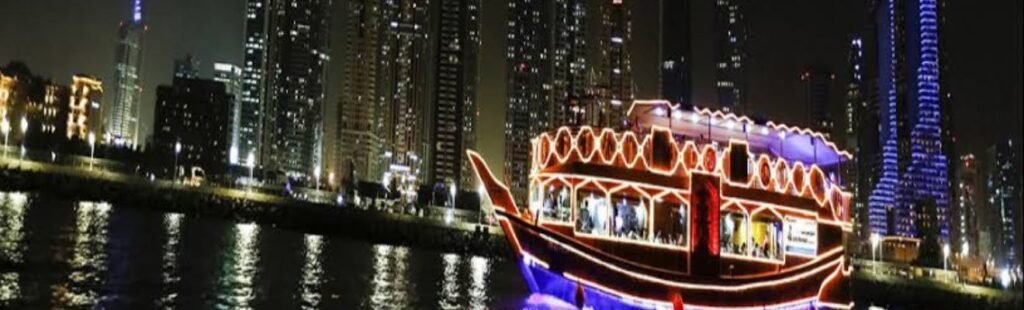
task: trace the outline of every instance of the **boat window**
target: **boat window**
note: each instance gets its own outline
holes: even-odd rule
[[[782,248],[782,240],[783,234],[782,223],[780,219],[769,213],[764,213],[760,214],[756,214],[751,222],[751,238],[753,246],[748,254],[755,257],[776,260],[782,260],[783,253]]]
[[[670,132],[666,131],[654,131],[652,136],[651,165],[659,169],[666,170],[672,169],[675,162],[675,149],[673,146],[673,140]]]
[[[731,209],[723,210],[720,217],[720,238],[721,252],[726,253],[744,255],[752,249],[749,238],[748,218],[745,213],[735,208]]]
[[[540,187],[543,189],[540,207],[544,219],[548,221],[570,222],[571,212],[570,204],[571,202],[570,189],[566,186],[560,184],[558,185],[550,185],[546,187]]]
[[[611,208],[607,196],[600,192],[601,191],[585,189],[577,192],[578,210],[577,220],[575,225],[578,232],[583,233],[599,235],[608,235],[609,220],[611,216]]]
[[[632,196],[622,195],[613,195],[612,200],[614,207],[612,210],[613,228],[614,236],[622,238],[636,240],[648,240],[648,223],[650,213],[646,203],[641,199]]]
[[[672,200],[666,200],[656,201],[654,205],[654,235],[652,240],[656,243],[684,247],[688,245],[689,208],[687,204],[676,201]]]

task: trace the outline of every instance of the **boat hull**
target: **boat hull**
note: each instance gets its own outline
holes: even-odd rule
[[[748,279],[726,279],[693,277],[683,274],[654,270],[619,259],[553,231],[498,211],[501,224],[519,260],[519,266],[532,292],[553,296],[572,304],[581,304],[598,309],[673,309],[681,301],[687,309],[720,308],[794,309],[817,308],[848,308],[852,306],[843,297],[847,289],[849,274],[841,252],[814,260],[798,267],[777,274]]]

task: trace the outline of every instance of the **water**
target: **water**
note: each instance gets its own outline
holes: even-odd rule
[[[484,257],[365,242],[338,237],[325,237],[255,225],[112,205],[103,202],[65,201],[46,197],[42,194],[0,193],[0,308],[105,308],[124,309],[157,308],[208,309],[440,309],[519,308],[531,299],[514,263],[510,259]]]

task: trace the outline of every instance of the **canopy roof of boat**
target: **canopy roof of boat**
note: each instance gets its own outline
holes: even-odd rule
[[[745,116],[732,113],[676,104],[663,100],[635,100],[626,114],[630,121],[644,128],[654,126],[669,128],[674,134],[695,138],[701,138],[726,143],[731,140],[746,141],[752,149],[768,150],[771,154],[788,160],[823,166],[831,166],[853,158],[851,154],[838,148],[836,144],[820,133],[812,130],[769,121],[758,120]]]

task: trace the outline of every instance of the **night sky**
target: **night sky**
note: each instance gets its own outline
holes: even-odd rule
[[[1022,129],[1022,95],[1024,88],[1022,73],[1022,1],[983,1],[949,0],[945,40],[951,72],[942,79],[950,79],[954,100],[954,119],[959,152],[978,152],[998,139],[1009,136],[1020,140]],[[803,121],[803,92],[798,75],[806,65],[824,64],[837,73],[835,101],[837,111],[842,100],[848,39],[853,32],[863,29],[864,16],[863,1],[753,1],[747,15],[749,26],[749,99],[753,112],[784,122],[798,124]],[[0,6],[0,63],[16,60],[25,61],[35,74],[50,77],[60,83],[69,83],[72,73],[85,73],[98,76],[104,80],[110,96],[118,23],[129,16],[130,0],[3,0]],[[144,0],[145,23],[149,26],[145,44],[143,115],[143,132],[149,133],[156,85],[171,83],[173,60],[190,53],[202,61],[204,76],[210,77],[213,62],[222,61],[241,64],[244,0]],[[505,1],[483,0],[480,102],[481,108],[479,148],[493,165],[499,166],[503,152],[503,127],[506,77],[504,71]],[[655,98],[657,90],[657,0],[638,1],[634,14],[633,68],[639,98]],[[694,4],[693,53],[696,103],[714,107],[711,25],[713,0]],[[332,107],[337,104],[340,60],[330,65],[326,104]],[[336,19],[333,24],[334,42],[340,42],[340,23]],[[334,15],[340,17],[341,1],[335,0]],[[331,53],[336,61],[342,52],[335,49]]]

